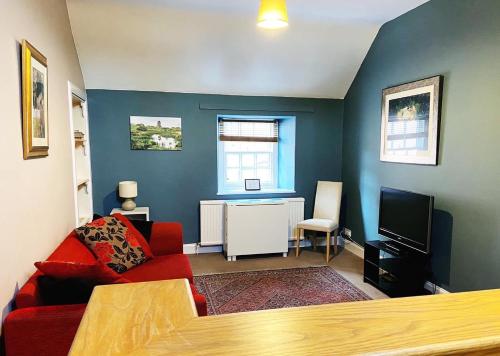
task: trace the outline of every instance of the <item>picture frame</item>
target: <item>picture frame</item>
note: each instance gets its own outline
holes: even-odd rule
[[[48,65],[46,57],[26,40],[22,40],[22,46],[22,105],[23,117],[22,124],[23,146],[23,158],[25,159],[48,156],[49,144],[49,128],[48,105]]]
[[[130,138],[131,150],[166,151],[181,151],[183,146],[182,131],[182,119],[179,117],[160,117],[138,116],[130,116]]]
[[[386,162],[425,165],[438,165],[438,158],[442,91],[443,85],[443,76],[436,76],[396,86],[384,89],[382,93],[382,108],[380,154],[380,160]]]
[[[260,179],[245,179],[245,190],[248,191],[259,191],[261,190],[261,186]]]

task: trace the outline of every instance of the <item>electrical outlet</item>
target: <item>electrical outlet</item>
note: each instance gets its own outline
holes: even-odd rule
[[[351,238],[351,230],[347,228],[344,228],[344,235],[349,238]]]

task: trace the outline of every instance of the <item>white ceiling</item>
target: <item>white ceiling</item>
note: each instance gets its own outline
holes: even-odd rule
[[[258,28],[255,23],[260,0],[67,0],[72,29],[87,89],[116,89],[179,92],[331,98],[343,98],[381,25],[427,1],[426,0],[287,0],[290,27],[279,30],[266,30]]]

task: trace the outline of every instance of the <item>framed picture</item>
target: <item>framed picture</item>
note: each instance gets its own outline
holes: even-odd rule
[[[181,118],[169,117],[158,117],[130,116],[130,126],[131,148],[133,150],[175,151],[179,151],[182,150],[182,141]]]
[[[442,86],[443,79],[441,75],[389,88],[383,90],[380,156],[380,161],[427,165],[438,165],[439,132]]]
[[[248,191],[260,191],[261,189],[260,179],[245,179],[245,190]]]
[[[48,156],[49,143],[48,132],[48,74],[47,59],[27,41],[23,39],[22,46],[22,91],[23,113],[23,153],[24,159],[39,157]]]

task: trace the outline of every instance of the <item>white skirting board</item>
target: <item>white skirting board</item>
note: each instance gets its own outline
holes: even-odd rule
[[[193,243],[189,244],[183,244],[183,254],[194,254],[215,253],[220,253],[224,251],[222,245],[218,245],[204,246],[198,243]],[[307,247],[311,246],[310,240],[301,239],[301,247]],[[295,240],[289,239],[289,248],[295,248]],[[319,241],[318,246],[321,246],[321,243]]]
[[[429,281],[428,280],[425,284],[424,288],[434,294],[446,294],[450,293],[450,292],[443,288]]]
[[[204,246],[202,246],[197,243],[192,243],[190,244],[184,244],[183,247],[183,253],[186,254],[191,254],[210,253],[221,253],[223,250],[222,245]]]
[[[342,238],[338,239],[343,241],[342,242],[341,244],[345,247],[344,248],[354,254],[360,258],[364,259],[364,248],[358,244],[349,240],[346,240]]]

